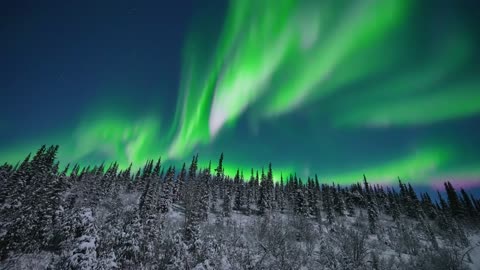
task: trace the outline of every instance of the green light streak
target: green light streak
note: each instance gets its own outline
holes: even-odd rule
[[[8,162],[15,162],[22,159],[28,153],[37,149],[42,144],[59,144],[61,145],[58,155],[60,161],[67,163],[91,164],[97,162],[109,162],[118,161],[120,168],[127,168],[131,162],[137,166],[141,166],[149,159],[159,157],[162,152],[161,144],[159,146],[159,123],[158,119],[145,119],[134,121],[127,120],[126,118],[106,116],[90,121],[85,121],[76,128],[72,135],[44,139],[21,147],[16,147],[6,151],[6,155],[2,155]]]
[[[215,135],[223,124],[236,119],[246,108],[249,104],[265,92],[265,85],[288,54],[298,42],[298,35],[289,28],[289,21],[293,15],[292,11],[294,0],[276,1],[274,5],[269,1],[257,1],[250,24],[244,30],[244,38],[237,44],[233,55],[223,68],[217,83],[210,116],[210,134]]]
[[[336,69],[340,69],[339,64],[353,54],[362,53],[362,49],[372,46],[377,41],[396,25],[400,23],[406,14],[409,1],[400,1],[392,0],[379,2],[371,1],[356,2],[350,8],[349,12],[344,16],[337,27],[332,32],[331,36],[326,38],[326,42],[320,42],[311,53],[308,53],[304,59],[298,63],[292,71],[294,74],[274,96],[272,103],[268,104],[266,110],[267,115],[285,113],[298,106],[314,93],[316,97],[327,94],[326,90],[334,91],[336,88],[330,88],[314,87],[326,80]]]
[[[173,122],[174,126],[171,130],[177,130],[177,125],[179,128],[177,134],[173,140],[172,144],[169,149],[168,155],[173,158],[178,157],[191,150],[196,143],[207,141],[209,137],[207,128],[206,128],[208,116],[207,112],[209,106],[208,99],[211,94],[211,91],[207,91],[197,92],[193,91],[198,83],[195,73],[198,64],[192,59],[188,67],[188,77],[185,83],[185,87],[181,89],[180,94],[179,101],[182,100],[181,106],[177,106],[177,111]],[[169,139],[173,133],[169,133]],[[180,117],[180,121],[176,120]]]
[[[480,113],[480,92],[478,91],[480,84],[477,80],[448,87],[433,95],[428,93],[413,99],[409,99],[391,100],[380,103],[373,103],[366,106],[362,106],[344,114],[339,114],[336,118],[336,124],[339,126],[370,126],[387,127],[393,125],[401,126],[412,125],[419,125],[454,119],[474,115]]]
[[[335,104],[336,107],[341,107],[358,106],[364,103],[376,102],[381,103],[386,99],[412,98],[412,94],[416,94],[429,91],[436,88],[443,88],[440,84],[454,72],[462,67],[472,55],[472,44],[468,37],[456,33],[456,37],[451,39],[445,44],[439,45],[439,49],[430,57],[420,64],[412,65],[398,75],[397,71],[395,76],[385,79],[363,91],[356,91],[350,95],[346,95],[339,103]],[[362,62],[367,63],[375,63],[375,59],[374,55],[370,55],[373,60],[364,59]],[[358,65],[354,66],[353,70],[367,70]]]
[[[181,157],[199,144],[211,142],[225,124],[234,124],[249,107],[257,111],[257,117],[266,118],[288,113],[306,103],[310,104],[347,87],[355,87],[354,83],[390,69],[390,73],[395,72],[395,62],[402,61],[406,50],[395,50],[395,41],[402,37],[402,33],[412,30],[406,22],[417,6],[411,1],[390,0],[382,1],[295,1],[291,0],[269,1],[232,0],[226,16],[225,23],[216,48],[210,60],[196,63],[203,51],[192,49],[186,51],[187,66],[192,67],[185,81],[189,82],[193,75],[197,83],[188,83],[188,89],[183,89],[181,95],[184,99],[182,121],[169,152],[171,157]],[[370,104],[385,96],[396,99],[402,96],[422,91],[426,94],[411,102],[412,106],[427,101],[432,88],[438,88],[437,84],[464,64],[472,47],[466,34],[457,32],[450,42],[441,43],[439,54],[419,68],[415,66],[400,75],[357,92],[351,102],[345,99],[346,104],[339,103],[335,109],[334,126],[381,125],[385,122],[390,125],[423,124],[479,113],[474,104],[469,104],[462,112],[448,109],[444,103],[445,96],[434,97],[434,103],[446,110],[412,121],[415,114],[388,100],[382,105],[365,107],[354,103],[365,96],[365,104]],[[198,48],[200,37],[189,38],[189,48]],[[345,110],[345,106],[352,106],[356,108]],[[337,113],[338,108],[348,113]]]
[[[390,184],[396,182],[398,177],[399,177],[412,183],[419,183],[428,179],[432,173],[437,173],[441,167],[445,166],[448,162],[452,160],[454,152],[449,148],[438,146],[420,149],[412,153],[405,157],[382,164],[376,164],[373,166],[357,170],[350,171],[346,173],[336,173],[326,177],[321,177],[322,182],[342,184],[361,182],[362,176],[364,173],[370,181]]]

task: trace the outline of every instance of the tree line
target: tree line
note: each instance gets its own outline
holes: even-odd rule
[[[224,174],[223,153],[216,165],[203,168],[198,167],[198,155],[194,156],[188,166],[184,163],[179,170],[172,166],[164,167],[161,160],[150,160],[140,169],[133,171],[131,165],[122,171],[117,163],[83,167],[77,165],[61,167],[56,159],[58,147],[43,145],[33,156],[29,155],[21,162],[16,165],[6,163],[0,167],[0,261],[7,260],[16,254],[27,254],[45,252],[59,255],[51,262],[52,268],[77,269],[137,269],[141,266],[156,265],[161,269],[192,269],[199,261],[212,263],[213,259],[206,259],[214,246],[205,247],[204,226],[214,216],[215,222],[225,224],[234,215],[253,216],[264,222],[273,222],[285,215],[292,216],[298,226],[322,226],[338,233],[341,220],[365,215],[365,235],[380,235],[386,232],[382,224],[382,215],[396,225],[399,231],[408,230],[403,221],[408,220],[415,222],[432,249],[440,250],[439,236],[443,236],[459,246],[468,246],[466,228],[477,230],[480,219],[480,201],[463,189],[457,191],[449,181],[445,183],[446,196],[440,195],[432,199],[428,193],[417,194],[412,186],[398,179],[398,188],[369,184],[365,175],[362,182],[344,186],[333,184],[321,183],[316,175],[303,180],[295,175],[288,175],[274,181],[271,163],[268,168],[245,173],[239,170],[232,176]],[[182,220],[180,228],[166,229],[167,219],[176,215]],[[252,257],[245,261],[245,269],[256,269],[252,262],[260,260]],[[295,237],[300,239],[309,233],[304,227]],[[419,253],[413,247],[406,243],[408,253]],[[219,261],[212,269],[218,269]]]

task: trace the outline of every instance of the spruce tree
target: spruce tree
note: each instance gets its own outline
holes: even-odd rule
[[[165,179],[162,184],[162,190],[160,194],[159,203],[159,209],[162,214],[169,212],[173,201],[173,181],[175,174],[175,168],[173,167],[169,167],[166,174]]]
[[[137,267],[141,264],[141,250],[140,246],[144,239],[141,222],[139,215],[135,212],[131,212],[127,218],[125,223],[123,227],[123,231],[120,239],[121,245],[118,249],[119,253],[119,261],[122,269],[129,269]]]
[[[301,216],[307,217],[309,213],[308,212],[308,207],[304,191],[302,187],[297,187],[295,201],[295,206],[294,211],[296,215]]]
[[[364,174],[364,179],[365,191],[367,199],[367,209],[368,217],[369,229],[370,233],[374,234],[376,233],[378,216],[378,212],[377,207],[373,199],[372,190],[370,189],[365,175]]]
[[[234,209],[237,210],[237,211],[242,209],[243,205],[242,206],[243,188],[243,184],[240,179],[240,173],[238,168],[234,179],[235,194],[234,199]]]
[[[430,197],[428,193],[424,193],[421,197],[421,203],[423,211],[427,217],[431,220],[434,220],[437,216],[437,212]]]
[[[199,193],[197,197],[201,200],[197,200],[199,211],[200,219],[203,223],[204,222],[208,220],[208,212],[210,196],[209,186],[211,181],[210,166],[208,167],[210,168],[203,170],[203,172],[200,181],[196,181],[198,182],[198,186],[197,188]]]
[[[27,156],[20,165],[14,172],[10,174],[7,170],[8,166],[1,166],[4,168],[2,174],[3,180],[0,184],[0,205],[5,204],[7,206],[2,208],[8,208],[11,206],[16,207],[17,205],[24,195],[20,192],[26,187],[27,183],[27,178],[31,175],[30,168],[30,158],[31,154],[28,154]],[[7,212],[5,216],[9,215]]]
[[[80,214],[78,224],[80,224],[79,233],[80,236],[75,239],[74,248],[72,251],[72,254],[68,260],[68,267],[71,269],[79,269],[83,270],[94,269],[97,267],[98,262],[96,249],[97,247],[98,236],[97,235],[97,230],[94,224],[94,219],[93,214],[91,209],[84,209]]]
[[[280,183],[278,186],[278,204],[280,212],[283,213],[285,210],[285,189],[283,180],[283,176],[281,176]]]
[[[326,217],[327,221],[330,225],[333,224],[334,220],[334,216],[332,206],[332,199],[330,189],[331,188],[327,185],[322,185],[322,191],[323,207],[326,214]]]
[[[250,180],[246,183],[245,188],[245,213],[246,215],[250,215],[251,211],[251,205],[253,201],[254,197],[254,183],[253,168],[251,171],[251,175]]]
[[[231,216],[232,206],[231,207],[232,202],[231,181],[229,177],[224,178],[225,188],[222,206],[222,213],[224,217],[229,217]]]
[[[198,180],[196,177],[198,155],[193,157],[189,170],[187,185],[187,188],[185,196],[185,216],[184,231],[185,239],[189,244],[193,243],[197,240],[199,231],[199,226],[201,219],[201,214],[198,203],[197,196],[199,196],[200,192]]]
[[[186,175],[187,177],[186,169],[186,165],[184,162],[181,170],[179,174],[177,179],[178,187],[178,191],[175,200],[180,202],[184,204],[185,203],[185,199],[186,181]]]
[[[463,207],[461,208],[465,209],[466,213],[466,215],[470,221],[475,221],[476,217],[476,212],[473,204],[470,198],[464,189],[462,187],[461,191]]]
[[[353,195],[351,191],[352,190],[347,190],[345,196],[345,205],[348,215],[349,216],[353,217],[355,215],[354,202]]]
[[[452,217],[459,218],[463,218],[464,216],[464,210],[461,204],[456,191],[452,184],[449,182],[445,182],[447,183],[444,183],[447,196],[448,202]]]
[[[415,218],[419,218],[418,213],[419,215],[418,209],[420,209],[420,203],[416,194],[413,188],[410,184],[408,184],[407,189],[407,194],[408,198],[407,199],[408,207],[408,211],[407,215],[410,217]]]
[[[266,178],[267,183],[266,184],[267,197],[266,199],[267,203],[267,207],[269,211],[275,210],[274,209],[276,204],[274,196],[274,185],[272,168],[272,164],[270,162],[268,172]]]
[[[333,200],[333,207],[335,211],[338,216],[344,216],[344,213],[345,209],[340,188],[338,186],[338,189],[335,188],[335,185],[332,185],[332,190],[331,188]]]
[[[316,200],[317,202],[316,194],[317,196],[315,189],[315,185],[312,179],[311,180],[310,177],[307,180],[307,191],[308,209],[308,213],[313,216],[316,214],[318,205],[317,206]]]
[[[257,206],[259,210],[260,215],[265,215],[268,210],[269,206],[268,205],[269,202],[268,201],[269,196],[268,195],[268,184],[262,168],[262,179],[260,183],[259,197],[258,199]]]
[[[219,197],[223,200],[224,199],[223,188],[222,186],[224,181],[224,177],[223,160],[224,156],[222,152],[221,154],[218,163],[217,167],[214,169],[215,173],[214,181],[214,186],[212,189],[212,199],[211,206],[212,212],[216,212],[217,204],[218,197]]]

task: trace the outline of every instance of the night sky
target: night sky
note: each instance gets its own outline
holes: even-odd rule
[[[317,174],[322,181],[345,184],[361,180],[364,173],[372,183],[394,183],[398,177],[414,184],[435,187],[447,180],[466,187],[480,186],[480,10],[476,1],[429,1],[405,0],[319,1],[267,0],[177,1],[12,1],[0,4],[0,162],[16,162],[43,144],[60,144],[59,159],[62,163],[77,162],[83,165],[118,161],[122,167],[143,165],[148,159],[158,159],[179,165],[199,152],[200,163],[216,162],[220,153],[224,151],[227,174],[242,168],[248,176],[251,168],[258,169],[272,162],[276,178],[295,172],[303,178]]]

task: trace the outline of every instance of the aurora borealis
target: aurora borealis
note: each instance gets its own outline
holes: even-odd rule
[[[474,1],[365,0],[361,1],[276,0],[224,0],[202,5],[180,0],[178,4],[114,2],[107,4],[55,4],[29,8],[25,2],[3,9],[11,15],[3,17],[0,30],[7,41],[2,47],[3,71],[1,76],[0,161],[16,162],[42,144],[60,144],[59,159],[62,163],[77,162],[84,164],[118,161],[121,167],[143,165],[147,160],[161,157],[166,162],[189,162],[192,155],[199,153],[201,163],[216,162],[220,153],[224,151],[226,172],[232,174],[240,167],[249,178],[251,168],[258,169],[272,162],[276,178],[295,172],[303,178],[317,174],[322,181],[345,184],[358,181],[365,173],[371,182],[392,183],[399,177],[415,184],[432,185],[449,180],[469,187],[480,184],[480,41],[478,7]]]

